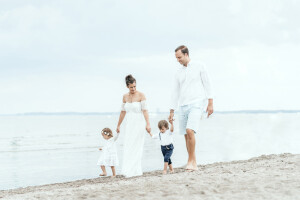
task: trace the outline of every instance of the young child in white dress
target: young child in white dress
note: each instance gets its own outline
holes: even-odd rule
[[[174,146],[173,145],[173,129],[174,131],[173,121],[171,121],[171,127],[169,131],[169,125],[167,121],[166,120],[162,120],[158,122],[158,127],[160,131],[158,134],[156,134],[152,135],[150,132],[150,134],[153,139],[159,139],[161,144],[161,149],[164,159],[164,167],[163,174],[166,174],[167,172],[167,168],[169,165],[169,169],[170,173],[173,173],[174,172],[172,164],[171,157],[173,153]]]
[[[99,148],[99,149],[101,152],[97,165],[100,165],[102,172],[100,175],[101,176],[107,176],[106,167],[111,167],[112,173],[113,174],[112,177],[116,177],[116,173],[115,166],[118,166],[119,164],[118,156],[117,154],[116,141],[118,138],[119,134],[118,134],[114,137],[112,132],[111,129],[107,128],[104,128],[101,132],[102,135],[105,140],[104,139],[104,143],[103,147]]]

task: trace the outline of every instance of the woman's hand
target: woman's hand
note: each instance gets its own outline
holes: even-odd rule
[[[116,130],[117,133],[120,133],[120,126],[118,126]]]
[[[150,124],[147,124],[146,126],[146,130],[150,135],[151,129]]]

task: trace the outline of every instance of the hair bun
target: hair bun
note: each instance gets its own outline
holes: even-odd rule
[[[132,84],[136,82],[136,79],[130,74],[125,77],[125,81],[127,86],[130,84]]]
[[[126,76],[125,80],[127,81],[133,78],[134,77],[130,74]]]

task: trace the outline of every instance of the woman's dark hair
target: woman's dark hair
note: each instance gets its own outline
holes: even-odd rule
[[[189,57],[189,51],[187,47],[183,45],[180,46],[175,49],[175,54],[178,50],[182,50],[180,51],[184,54],[188,53],[187,54]]]
[[[130,74],[128,75],[127,75],[125,79],[126,83],[126,87],[127,86],[130,84],[132,84],[136,82],[136,79]]]

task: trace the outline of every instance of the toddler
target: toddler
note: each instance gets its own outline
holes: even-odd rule
[[[172,166],[171,157],[174,148],[173,143],[173,132],[174,128],[173,125],[173,121],[170,122],[171,126],[170,131],[169,129],[169,125],[167,121],[166,120],[162,120],[158,122],[158,127],[160,131],[158,134],[156,134],[152,135],[150,132],[150,134],[153,139],[159,139],[161,144],[161,150],[164,157],[164,167],[163,174],[166,174],[167,172],[167,168],[169,165],[169,169],[170,173],[173,173],[174,171]]]
[[[117,134],[114,138],[112,131],[108,128],[104,128],[101,132],[102,135],[105,140],[104,141],[104,146],[101,148],[98,149],[101,151],[101,154],[97,164],[101,166],[102,172],[100,175],[101,176],[106,176],[107,174],[105,166],[106,167],[111,167],[112,173],[113,174],[112,177],[116,177],[116,173],[115,168],[119,163],[117,152],[116,144],[115,143],[119,135],[117,132]]]

